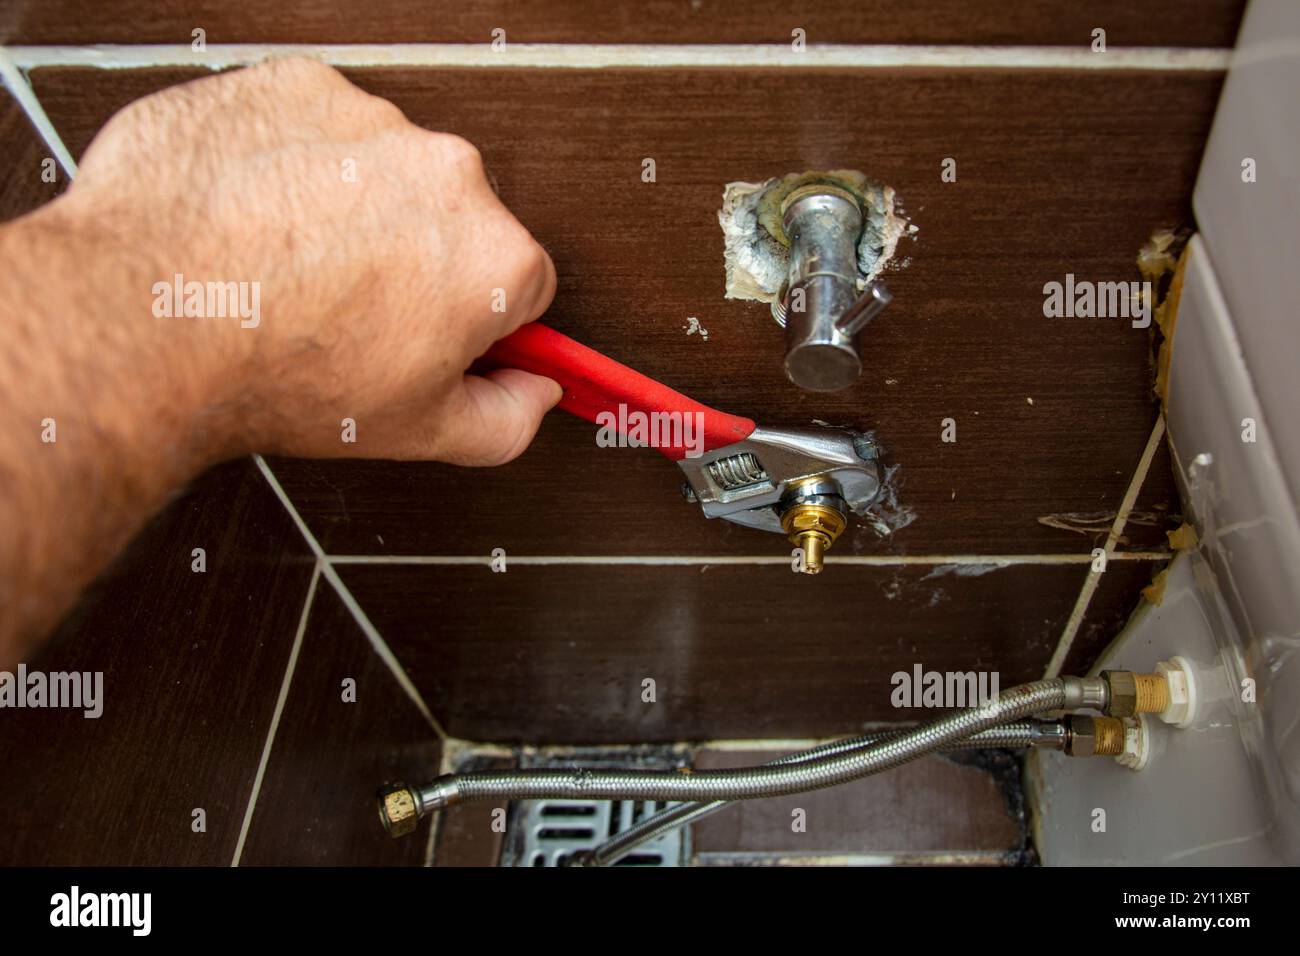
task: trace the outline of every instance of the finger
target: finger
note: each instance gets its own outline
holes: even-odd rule
[[[489,466],[503,464],[519,456],[531,443],[545,414],[559,402],[563,394],[560,386],[551,379],[515,369],[499,369],[484,376],[466,375],[459,390],[451,398],[439,424],[440,439],[435,454],[438,459],[455,464],[474,466]]]

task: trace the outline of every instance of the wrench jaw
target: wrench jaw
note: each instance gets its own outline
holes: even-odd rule
[[[881,492],[875,447],[864,436],[846,429],[827,427],[789,427],[771,428],[759,426],[744,440],[679,462],[690,492],[688,498],[698,503],[707,518],[719,517],[751,528],[783,534],[804,550],[803,571],[816,574],[822,569],[821,556],[844,529],[849,511],[862,516]]]

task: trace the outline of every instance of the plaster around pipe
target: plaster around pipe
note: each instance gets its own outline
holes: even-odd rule
[[[725,187],[722,207],[717,215],[725,237],[726,298],[776,303],[789,269],[789,242],[781,225],[781,201],[797,187],[824,182],[849,191],[861,201],[865,225],[857,247],[858,291],[889,268],[900,268],[895,259],[899,240],[905,236],[914,237],[918,227],[909,223],[892,188],[874,181],[854,169],[795,173],[758,183],[732,182]]]

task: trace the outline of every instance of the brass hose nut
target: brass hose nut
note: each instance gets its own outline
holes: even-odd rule
[[[1089,757],[1094,755],[1096,751],[1096,734],[1094,718],[1084,715],[1069,715],[1067,719],[1067,733],[1063,750],[1070,757]]]
[[[1064,750],[1067,755],[1075,757],[1084,757],[1108,755],[1118,755],[1124,753],[1125,737],[1125,726],[1119,718],[1109,717],[1096,717],[1085,715],[1070,715],[1068,719],[1068,730]]]
[[[781,524],[791,543],[803,550],[804,557],[802,569],[805,573],[816,574],[822,570],[824,554],[835,542],[847,525],[847,519],[842,511],[832,506],[818,503],[797,503],[785,510],[781,517]]]
[[[1106,711],[1108,715],[1119,717],[1133,716],[1137,711],[1137,689],[1135,675],[1129,671],[1103,671],[1100,676],[1106,681],[1109,690]]]
[[[377,795],[380,821],[389,835],[395,838],[407,835],[415,831],[420,818],[418,798],[411,788],[403,784],[382,786]]]

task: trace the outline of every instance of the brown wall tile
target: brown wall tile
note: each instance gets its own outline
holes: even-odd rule
[[[556,0],[523,4],[500,0],[444,0],[434,3],[405,0],[375,0],[363,6],[341,0],[249,0],[236,4],[219,0],[99,0],[15,0],[0,15],[0,43],[189,43],[192,29],[204,27],[209,43],[259,42],[298,43],[489,42],[494,28],[504,28],[511,42],[656,43],[789,43],[792,28],[803,27],[810,43],[1053,44],[1086,46],[1095,27],[1105,28],[1110,46],[1232,46],[1246,0],[1189,0],[1179,5],[1157,4],[1155,8],[1114,0],[1083,5],[1034,0],[992,7],[963,0],[922,0],[905,4],[884,0],[824,0],[815,4],[762,0],[740,4],[694,0]]]
[[[437,775],[441,750],[436,735],[375,652],[330,584],[320,581],[241,860],[241,865],[422,865],[428,832],[398,840],[386,835],[375,812],[375,791],[381,783],[405,780],[422,782]],[[343,701],[343,680],[355,680],[356,702]]]
[[[1076,551],[1077,536],[1041,525],[1037,518],[1054,513],[1117,509],[1155,417],[1146,333],[1115,325],[1043,319],[1042,283],[1074,272],[1103,280],[1134,279],[1133,256],[1156,226],[1191,221],[1187,200],[1220,81],[1214,76],[1089,76],[1042,73],[620,73],[514,76],[369,71],[354,76],[367,89],[393,98],[415,121],[450,128],[480,145],[505,201],[553,252],[561,285],[547,322],[703,401],[775,424],[818,419],[876,429],[892,463],[901,464],[902,500],[919,518],[887,543],[862,530],[849,543],[857,553]],[[332,551],[465,553],[500,547],[525,553],[577,552],[756,553],[774,547],[765,535],[702,521],[674,495],[675,472],[648,452],[596,449],[591,425],[557,420],[525,459],[505,470],[472,473],[433,466],[330,463],[283,467],[286,484]],[[847,162],[861,165],[896,187],[921,228],[909,268],[889,276],[896,303],[864,336],[870,367],[858,387],[830,396],[799,392],[781,373],[782,336],[761,305],[722,300],[721,233],[715,217],[722,183]],[[839,104],[871,101],[891,104],[860,125],[845,121]],[[613,491],[598,501],[569,492],[578,475]],[[647,186],[635,175],[641,156],[657,157],[660,181]],[[958,185],[939,182],[939,160],[960,157]],[[939,423],[950,414],[959,421],[959,442],[942,444]],[[1186,105],[1178,111],[1140,105],[1154,91]],[[711,330],[708,343],[682,333],[688,314]],[[599,194],[617,214],[589,216],[585,198]],[[470,528],[461,518],[466,501],[484,501]]]
[[[1003,752],[966,753],[928,757],[884,773],[867,777],[842,786],[776,799],[740,801],[693,826],[693,853],[700,862],[794,862],[857,855],[880,855],[921,862],[954,862],[1019,863],[1027,841],[1021,804],[1019,758]],[[758,765],[780,755],[777,751],[705,750],[698,755],[694,765],[699,770]],[[804,831],[793,830],[794,810],[803,810]]]
[[[243,460],[212,470],[154,520],[107,574],[88,592],[29,667],[44,671],[103,671],[103,714],[95,720],[69,709],[0,710],[0,863],[11,865],[227,865],[232,858],[312,569],[297,529],[250,461]],[[207,572],[191,572],[191,548],[206,548]],[[192,809],[206,810],[206,833],[191,832]]]
[[[1117,510],[1154,419],[1147,334],[1112,320],[1046,320],[1041,313],[1043,284],[1072,272],[1102,281],[1135,279],[1134,254],[1155,227],[1190,223],[1188,197],[1221,79],[1214,74],[1020,71],[447,71],[357,70],[350,76],[370,91],[394,99],[416,123],[461,133],[478,144],[506,202],[553,253],[561,286],[547,322],[703,401],[774,424],[819,419],[876,429],[890,464],[902,464],[900,497],[918,519],[886,542],[859,528],[839,549],[861,553],[1007,553],[1080,551],[1081,536],[1040,523],[1042,516]],[[499,546],[512,553],[769,553],[783,546],[765,534],[707,521],[677,498],[676,469],[649,451],[596,449],[593,427],[556,414],[523,459],[503,469],[470,471],[423,463],[277,462],[277,473],[328,551],[336,553],[482,553]],[[909,268],[889,275],[896,302],[864,336],[870,368],[857,387],[828,397],[795,390],[780,372],[781,333],[760,305],[723,300],[722,239],[715,215],[724,182],[812,167],[857,164],[895,186],[920,229]],[[39,94],[77,151],[120,104],[192,74],[175,71],[42,70],[33,76]],[[938,165],[945,155],[959,158],[958,183],[942,184]],[[711,333],[708,342],[682,332],[687,314],[698,316]],[[940,421],[951,415],[959,424],[957,444],[939,441]],[[659,182],[640,183],[640,159],[657,157]],[[844,105],[886,103],[855,123]],[[571,493],[577,477],[602,495]]]
[[[617,567],[514,566],[499,574],[482,567],[344,565],[341,574],[451,735],[468,739],[558,744],[674,741],[723,737],[808,737],[857,732],[869,723],[914,719],[928,714],[892,708],[890,675],[918,663],[933,670],[999,670],[1002,687],[1042,675],[1087,570],[1083,566],[1011,567],[972,577],[930,568],[832,568],[815,579],[792,573],[786,566]],[[657,703],[641,702],[642,681],[656,680]]]
[[[885,542],[860,528],[838,546],[839,553],[1082,553],[1094,545],[1083,536],[1043,525],[1043,515],[1118,509],[1155,417],[1146,333],[1090,321],[1043,320],[1041,285],[1070,271],[1102,280],[1134,279],[1133,255],[1155,227],[1190,223],[1187,199],[1221,78],[1212,74],[958,71],[440,71],[394,69],[353,71],[357,83],[398,103],[416,123],[461,133],[479,145],[503,198],[554,254],[561,290],[546,321],[699,399],[776,424],[821,419],[877,429],[918,520]],[[888,704],[888,674],[917,662],[939,669],[998,664],[1007,682],[1041,675],[1087,571],[1083,565],[1009,568],[977,577],[919,580],[929,572],[833,567],[818,580],[796,580],[783,566],[691,568],[516,568],[491,580],[485,568],[348,567],[348,580],[453,734],[474,738],[561,743],[852,732],[864,721],[900,719]],[[334,553],[519,554],[782,554],[787,546],[772,536],[705,519],[678,499],[675,468],[649,451],[596,449],[590,425],[556,414],[521,461],[501,469],[472,471],[420,463],[276,461],[275,470],[327,549]],[[865,336],[871,369],[857,388],[830,397],[797,392],[780,374],[781,335],[759,305],[722,300],[721,236],[714,217],[724,182],[843,163],[859,165],[896,187],[921,231],[909,268],[889,277],[897,301]],[[75,153],[118,106],[193,72],[38,69],[32,80]],[[1132,607],[1142,581],[1115,565],[1093,611],[1112,624]],[[678,697],[646,712],[635,690],[656,669]],[[888,103],[860,123],[844,122],[843,103]],[[643,155],[658,158],[659,182],[642,185],[637,174]],[[950,414],[959,420],[958,444],[939,442],[939,421]],[[958,157],[959,183],[940,183],[939,160]],[[682,333],[685,315],[700,315],[710,341]],[[591,219],[592,195],[619,214]],[[1090,618],[1077,653],[1101,639]]]

